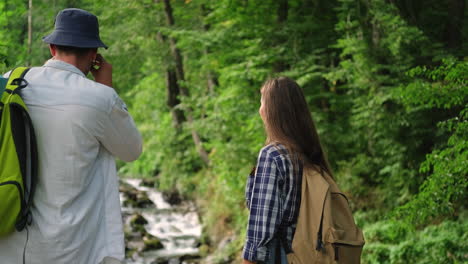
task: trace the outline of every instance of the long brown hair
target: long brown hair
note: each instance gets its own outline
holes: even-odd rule
[[[261,89],[263,102],[263,111],[266,134],[267,134],[267,144],[274,143],[282,143],[292,155],[302,161],[306,165],[315,165],[326,171],[333,178],[332,173],[324,152],[308,106],[301,88],[295,81],[287,77],[278,77],[265,82]]]

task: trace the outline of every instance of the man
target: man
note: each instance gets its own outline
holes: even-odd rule
[[[0,263],[5,264],[15,264],[22,263],[24,257],[26,263],[48,264],[63,263],[91,264],[98,263],[122,263],[124,256],[124,237],[114,156],[126,161],[132,161],[138,158],[142,150],[142,139],[125,105],[112,87],[112,66],[97,51],[98,47],[108,47],[100,40],[98,22],[95,15],[80,9],[64,9],[57,15],[54,32],[42,39],[48,44],[53,58],[40,67],[32,68],[25,77],[29,84],[21,93],[30,113],[37,139],[39,159],[39,175],[32,210],[32,223],[27,230],[16,232],[0,241]],[[95,81],[85,78],[90,71]]]

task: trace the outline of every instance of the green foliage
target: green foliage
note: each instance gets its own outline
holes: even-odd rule
[[[404,88],[398,91],[404,104],[413,107],[438,108],[449,109],[456,107],[465,107],[467,102],[468,92],[467,86],[468,84],[468,60],[460,61],[453,57],[442,58],[441,66],[431,69],[426,66],[418,66],[410,70],[407,75],[412,78],[417,78]]]
[[[27,6],[24,1],[0,1],[0,44],[0,64],[3,71],[3,65],[8,68],[15,66],[19,66],[18,62],[24,61],[25,60],[27,36],[23,30],[27,17]]]
[[[435,263],[465,263],[468,259],[466,253],[468,249],[467,237],[468,231],[468,221],[447,221],[439,225],[428,227],[419,232],[410,231],[399,223],[394,221],[381,221],[373,224],[364,229],[365,233],[366,243],[363,253],[363,263],[401,264],[404,263],[422,263],[426,264]]]
[[[401,97],[409,109],[431,108],[462,109],[459,114],[438,123],[438,128],[448,135],[448,139],[445,144],[441,145],[426,156],[426,160],[421,164],[420,172],[429,175],[420,188],[420,192],[408,203],[397,210],[397,216],[404,218],[407,222],[415,224],[423,224],[430,220],[443,215],[451,215],[461,205],[457,204],[468,199],[467,189],[468,185],[468,136],[468,99],[467,78],[468,61],[458,61],[453,58],[443,60],[442,65],[433,69],[418,67],[408,72],[413,77],[422,77],[423,79],[418,78],[401,91]]]

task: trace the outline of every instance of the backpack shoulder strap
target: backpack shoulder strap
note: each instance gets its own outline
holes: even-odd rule
[[[305,173],[304,174],[307,178],[307,184],[311,185],[310,188],[314,187],[312,198],[318,203],[316,204],[317,208],[316,211],[319,212],[316,216],[315,226],[318,226],[317,235],[316,245],[315,249],[318,251],[322,250],[324,246],[322,236],[323,238],[323,224],[324,210],[326,198],[330,188],[330,184],[324,177],[317,168],[313,167],[312,168],[304,169]]]
[[[29,71],[30,68],[26,67],[17,67],[11,71],[9,78],[7,83],[5,92],[12,94],[16,93],[21,89],[27,86],[28,84],[26,80],[24,78],[25,74]]]
[[[314,241],[317,250],[321,250],[323,245],[321,237],[322,237],[323,207],[324,208],[326,197],[329,191],[329,184],[314,166],[304,166],[303,170],[301,198],[301,202],[297,227],[305,233],[299,236],[308,236],[302,239],[306,241]]]

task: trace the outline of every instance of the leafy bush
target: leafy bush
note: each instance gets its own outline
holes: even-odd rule
[[[429,175],[420,188],[419,192],[410,202],[399,208],[396,214],[407,222],[414,224],[425,224],[436,217],[454,214],[455,209],[460,207],[462,202],[468,198],[468,178],[468,93],[467,84],[468,61],[458,61],[452,57],[442,61],[442,65],[433,69],[417,67],[408,73],[412,76],[425,78],[423,79],[418,78],[401,91],[401,96],[410,112],[421,108],[443,108],[451,110],[453,116],[438,122],[438,129],[447,135],[448,139],[426,156],[426,160],[421,164],[420,173]]]
[[[363,263],[388,264],[397,264],[410,263],[421,264],[444,263],[465,263],[468,259],[467,251],[468,253],[468,223],[465,218],[458,221],[445,221],[439,225],[431,226],[419,231],[402,228],[401,223],[394,221],[383,221],[372,224],[364,229],[366,239],[366,243],[363,253]]]

